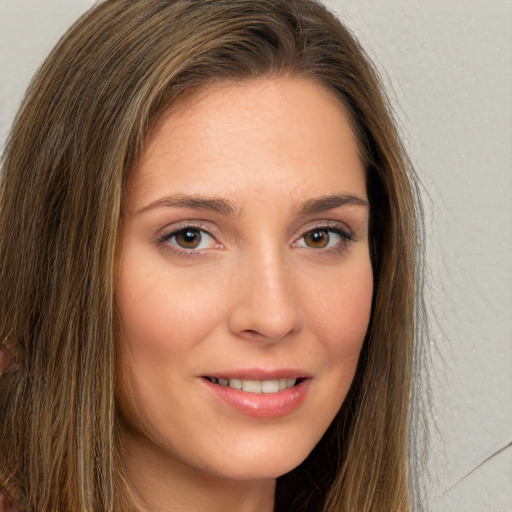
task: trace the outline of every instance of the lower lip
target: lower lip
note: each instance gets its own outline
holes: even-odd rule
[[[309,389],[310,379],[304,380],[295,386],[275,393],[251,393],[212,383],[206,379],[202,379],[204,383],[218,398],[237,411],[245,415],[256,418],[267,419],[272,419],[286,416],[297,410],[301,405],[305,398]]]

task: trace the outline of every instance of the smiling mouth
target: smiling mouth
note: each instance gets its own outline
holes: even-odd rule
[[[304,378],[285,378],[262,380],[252,380],[233,378],[217,378],[206,376],[205,379],[212,383],[223,387],[227,387],[238,390],[244,391],[248,393],[264,393],[268,394],[277,393],[296,386],[305,380]]]

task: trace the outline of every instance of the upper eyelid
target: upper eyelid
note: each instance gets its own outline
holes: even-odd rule
[[[205,232],[216,239],[215,232],[216,231],[211,224],[203,221],[183,221],[165,227],[159,230],[158,238],[163,237],[168,237],[172,235],[180,232],[188,228],[196,229]]]
[[[316,221],[313,221],[299,231],[298,237],[304,236],[307,233],[313,230],[318,229],[326,228],[331,230],[335,229],[346,232],[348,234],[352,237],[354,237],[354,231],[346,222],[334,220],[320,220]]]

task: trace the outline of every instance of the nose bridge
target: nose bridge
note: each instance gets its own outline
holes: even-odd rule
[[[271,341],[277,341],[300,328],[301,322],[299,305],[297,299],[292,270],[283,252],[276,247],[266,247],[254,252],[247,253],[243,259],[241,275],[245,277],[238,282],[241,291],[237,294],[238,301],[233,310],[231,321],[231,329],[239,334]]]

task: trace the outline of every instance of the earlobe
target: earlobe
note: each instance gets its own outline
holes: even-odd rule
[[[15,359],[12,353],[7,348],[4,344],[0,344],[0,377],[1,377],[9,373],[14,369],[15,365]]]
[[[0,512],[18,512],[18,509],[14,507],[13,501],[10,495],[5,488],[0,487]]]

